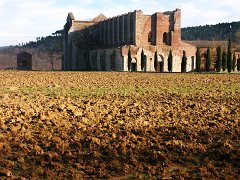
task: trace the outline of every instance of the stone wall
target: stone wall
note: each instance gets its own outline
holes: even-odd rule
[[[75,45],[80,47],[83,49],[96,49],[104,47],[107,48],[117,46],[121,46],[129,44],[135,44],[136,38],[135,40],[136,34],[135,30],[136,22],[136,12],[129,12],[128,14],[124,14],[120,16],[113,17],[99,22],[85,21],[80,21],[72,20],[72,23],[67,22],[67,24],[73,24],[69,29],[67,25],[65,25],[65,31],[68,31],[68,36],[74,37],[71,40]]]
[[[104,49],[90,50],[89,52],[90,70],[105,71],[123,71],[123,59],[121,55],[121,50],[118,48],[113,48],[111,49]]]
[[[146,21],[149,19],[150,15],[144,15],[142,11],[138,10],[137,12],[136,10],[136,46],[141,46],[142,38],[143,33]]]
[[[0,51],[0,70],[9,69],[16,69],[17,65],[17,56],[16,56],[19,51],[19,49],[17,48],[6,48],[1,50]]]
[[[52,69],[52,65],[50,57],[50,54],[47,52],[42,51],[37,49],[25,48],[20,48],[22,49],[11,47],[13,48],[9,48],[1,50],[0,51],[0,68],[1,70],[8,69],[16,69],[17,65],[17,54],[22,51],[25,51],[31,54],[32,54],[32,70],[50,70]],[[53,61],[53,66],[54,70],[61,70],[62,68],[62,53],[56,53],[58,54],[54,54]]]
[[[131,63],[131,71],[141,71],[156,72],[154,71],[163,72],[168,72],[168,61],[167,61],[169,53],[171,47],[167,46],[162,46],[157,50],[158,46],[149,46],[145,48],[134,46],[125,46],[121,48],[117,48],[97,49],[87,51],[77,51],[76,56],[76,65],[72,65],[76,67],[74,70],[82,70],[105,71],[128,71],[128,52],[130,47],[132,60]],[[184,45],[172,49],[173,57],[173,65],[172,72],[181,72],[181,63],[184,49],[186,51],[187,59],[187,71],[193,71],[195,68],[195,58],[194,54],[196,49],[193,47],[190,48],[187,44],[188,48],[184,47],[185,43]],[[145,62],[143,70],[142,67],[141,53],[143,51],[146,59]],[[155,52],[157,55],[157,63],[155,63]],[[157,64],[157,66],[154,65]]]
[[[172,49],[173,59],[172,71],[175,72],[181,72],[181,63],[184,49],[186,51],[187,61],[187,72],[192,71],[194,71],[196,65],[195,54],[195,47],[186,45],[187,44],[183,44],[177,48],[172,48],[168,46],[161,46],[161,49],[157,46],[149,46],[144,48],[136,47],[137,46],[123,47],[122,50],[122,55],[124,58],[124,68],[123,66],[124,71],[128,71],[128,51],[130,47],[132,60],[133,63],[137,62],[137,71],[143,71],[156,72],[154,71],[163,72],[168,72],[168,57],[170,49]],[[143,70],[142,68],[141,70],[141,53],[143,49],[144,54],[146,57],[146,65]],[[157,55],[157,67],[154,66],[155,56],[155,52]],[[159,66],[163,66],[162,68]],[[188,46],[186,47],[183,46]]]
[[[178,8],[176,11],[171,12],[159,13],[159,12],[152,15],[145,15],[140,11],[135,11],[136,17],[136,44],[134,44],[138,46],[159,45],[168,45],[172,46],[176,45],[180,45],[181,39],[181,12]]]

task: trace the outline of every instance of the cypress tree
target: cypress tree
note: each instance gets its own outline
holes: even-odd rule
[[[222,53],[221,46],[218,46],[217,49],[217,54],[216,67],[216,71],[219,72],[221,71],[222,63]]]
[[[196,58],[196,71],[199,72],[200,70],[201,60],[200,49],[201,48],[197,47]]]
[[[154,66],[156,72],[157,70],[157,63],[158,59],[157,54],[157,50],[154,55]]]
[[[205,68],[208,73],[210,71],[211,61],[211,52],[209,47],[207,50],[206,60],[205,67]]]
[[[186,53],[187,52],[183,51],[183,55],[181,65],[181,72],[186,72],[186,70],[187,60]]]
[[[226,71],[227,63],[227,55],[225,51],[224,51],[222,55],[222,67],[223,71]]]
[[[227,67],[229,74],[232,70],[232,52],[231,39],[229,38],[228,48],[227,57]]]
[[[234,52],[233,58],[232,67],[233,73],[235,71],[236,67],[236,56]]]
[[[131,51],[129,47],[128,54],[128,69],[130,72],[131,68],[131,61],[132,63]]]
[[[237,63],[237,69],[239,73],[240,70],[240,58],[238,58]]]
[[[173,61],[172,51],[170,48],[168,59],[168,71],[171,72],[172,72],[172,66],[173,62],[172,59]]]
[[[143,49],[142,48],[141,57],[141,69],[144,70],[145,66],[145,57]]]

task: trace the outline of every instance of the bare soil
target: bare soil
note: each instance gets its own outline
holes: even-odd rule
[[[0,176],[15,179],[54,179],[58,178],[69,179],[97,178],[140,179],[180,179],[185,178],[228,179],[239,179],[240,170],[240,74],[174,74],[140,73],[88,72],[33,72],[1,71],[0,78]]]

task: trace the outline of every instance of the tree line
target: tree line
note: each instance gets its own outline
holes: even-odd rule
[[[44,37],[38,37],[37,36],[36,41],[31,41],[27,43],[21,45],[21,47],[26,48],[37,48],[43,50],[58,52],[62,52],[63,50],[63,43],[62,36],[48,36]]]
[[[225,23],[221,23],[214,25],[208,25],[202,26],[190,27],[182,28],[182,39],[185,40],[189,41],[204,40],[212,41],[215,40],[228,40],[228,39],[230,36],[233,42],[233,43],[240,42],[240,21],[238,22]]]
[[[222,50],[221,46],[218,46],[217,49],[217,54],[216,58],[215,71],[217,72],[226,71],[226,69],[229,73],[233,71],[233,72],[237,70],[239,73],[240,69],[240,56],[237,60],[236,54],[232,51],[232,42],[230,38],[229,37],[227,52]],[[205,63],[205,71],[208,72],[210,71],[210,67],[212,62],[211,55],[211,50],[209,47],[207,50],[207,53],[204,54],[206,60]],[[200,52],[200,48],[198,47],[197,46],[196,59],[196,71],[200,73],[201,57]]]

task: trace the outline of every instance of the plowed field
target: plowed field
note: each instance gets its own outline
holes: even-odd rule
[[[238,179],[240,172],[240,74],[169,74],[147,73],[81,72],[33,72],[1,71],[0,78],[0,176],[16,179],[54,179],[58,178],[67,179],[99,178],[104,179],[108,178],[127,179],[175,179],[184,178],[229,179]]]

